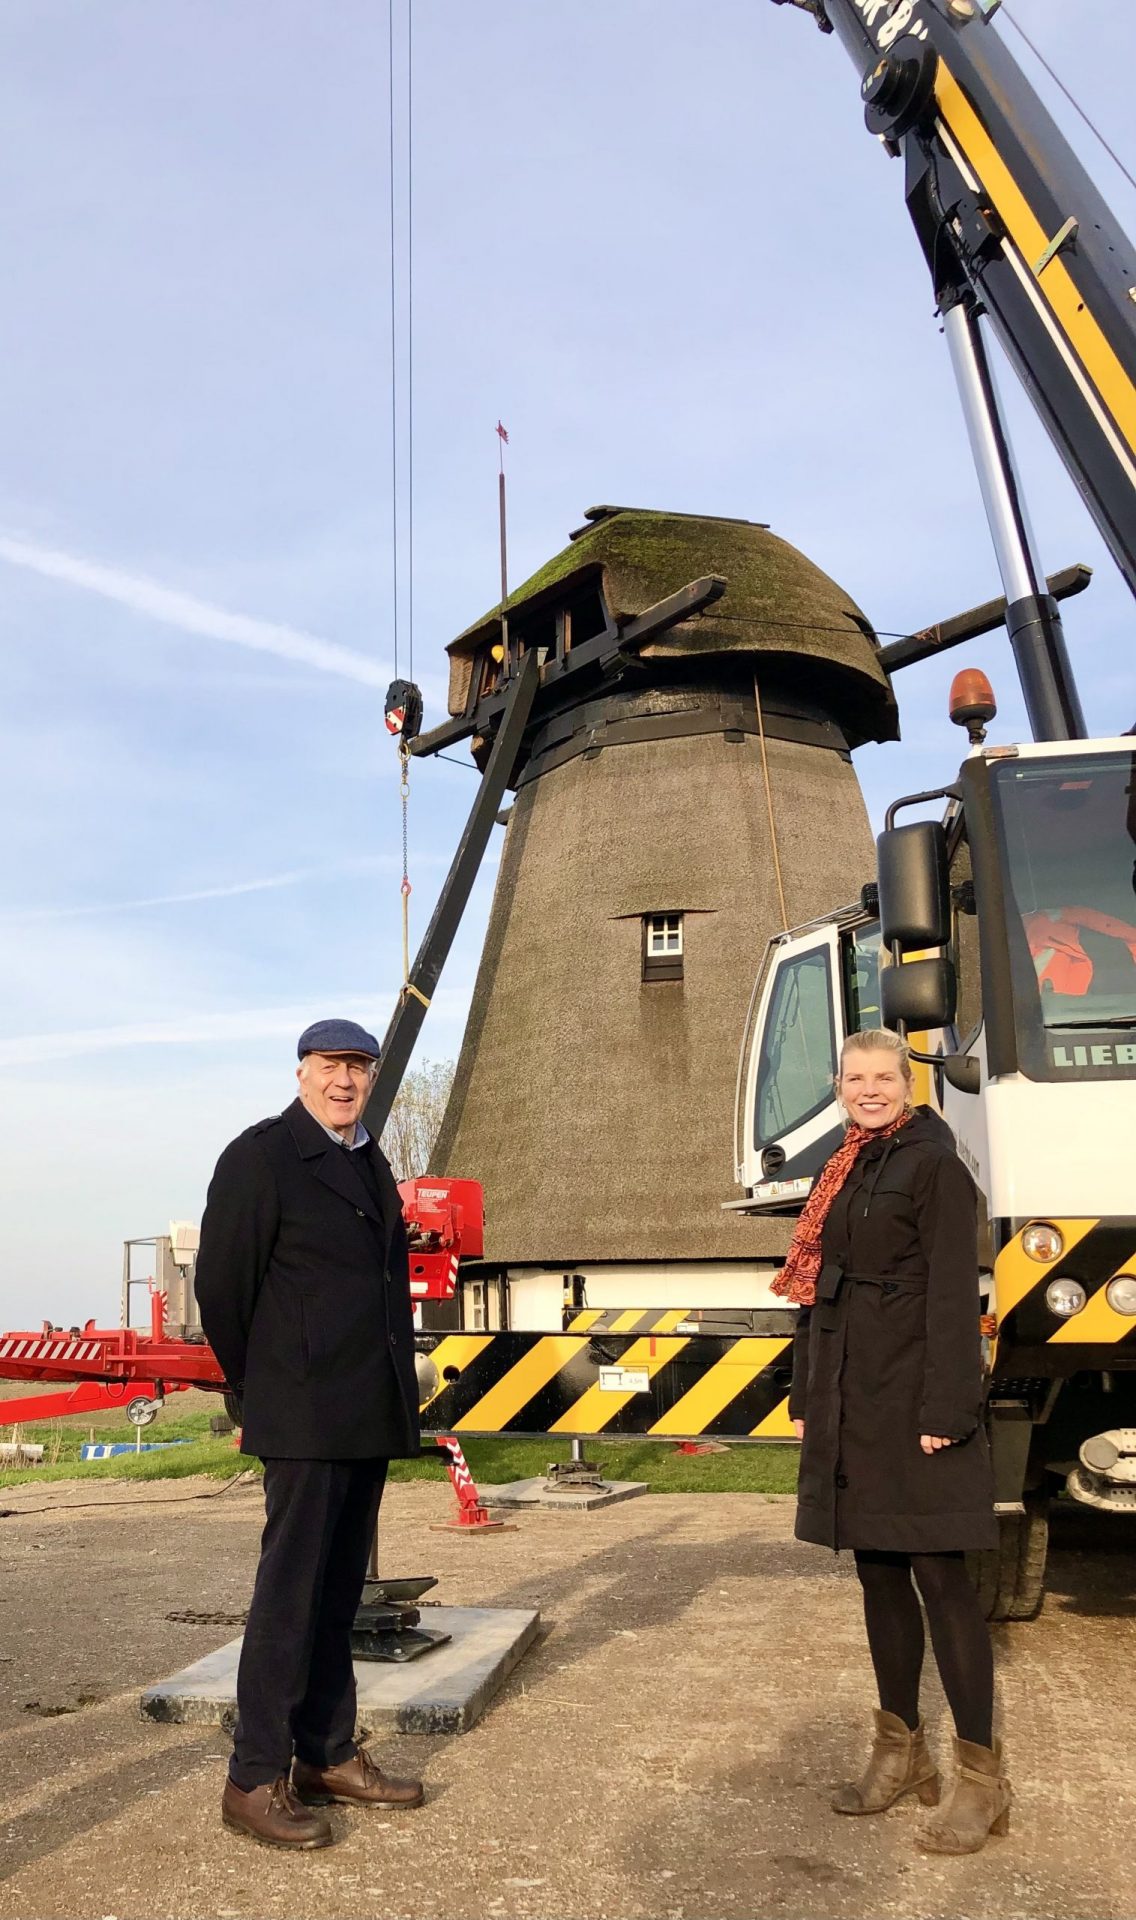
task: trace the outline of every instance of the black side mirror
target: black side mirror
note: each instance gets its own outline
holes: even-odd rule
[[[943,1057],[942,1068],[945,1079],[956,1091],[975,1096],[981,1092],[981,1071],[979,1059],[973,1055],[960,1053]]]
[[[957,1002],[957,979],[953,963],[944,957],[934,957],[881,968],[881,1011],[883,1024],[888,1027],[921,1030],[951,1026],[954,1022]]]
[[[904,951],[943,946],[951,935],[951,904],[946,833],[940,822],[920,821],[885,830],[877,838],[878,880],[882,942],[888,948],[897,941]]]

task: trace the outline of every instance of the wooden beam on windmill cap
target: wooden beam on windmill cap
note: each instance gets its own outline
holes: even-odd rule
[[[575,682],[584,672],[609,674],[621,668],[642,646],[714,604],[727,592],[727,581],[723,576],[711,575],[697,579],[637,615],[616,631],[607,631],[573,649],[544,701],[538,691],[533,716],[534,724],[575,696]],[[472,712],[419,735],[410,748],[416,758],[433,754],[495,723],[505,706],[505,692],[500,690],[478,702]]]
[[[618,650],[624,653],[634,652],[649,640],[703,611],[726,593],[728,582],[721,576],[713,575],[694,581],[638,615],[619,631]]]
[[[882,648],[878,655],[878,662],[889,674],[932,657],[964,642],[996,630],[1005,623],[1006,605],[1005,597],[999,597],[904,637]],[[1092,580],[1092,568],[1083,563],[1077,563],[1047,577],[1048,592],[1056,601],[1084,592]]]

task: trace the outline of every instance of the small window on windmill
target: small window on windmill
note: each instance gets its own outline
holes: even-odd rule
[[[565,653],[604,632],[608,624],[607,614],[599,591],[594,589],[579,596],[569,604],[564,613],[563,642]]]
[[[679,913],[663,913],[644,916],[642,977],[644,981],[673,981],[683,979],[683,915]]]
[[[516,643],[519,657],[532,650],[544,650],[547,660],[555,659],[557,643],[557,618],[551,614],[531,621],[522,627],[517,628],[513,637]]]
[[[475,699],[485,697],[499,689],[502,680],[504,649],[499,633],[481,656],[480,679]]]
[[[466,1284],[465,1313],[463,1317],[465,1328],[474,1331],[485,1331],[487,1326],[487,1283],[483,1280],[476,1280]]]

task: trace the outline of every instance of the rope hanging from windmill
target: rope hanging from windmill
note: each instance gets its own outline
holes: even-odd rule
[[[423,697],[414,680],[413,585],[413,208],[412,181],[413,113],[413,33],[411,4],[407,0],[405,34],[406,54],[405,161],[406,191],[406,456],[408,564],[407,592],[408,678],[400,677],[399,513],[399,345],[398,224],[396,199],[395,62],[395,0],[388,0],[389,224],[390,256],[390,318],[389,351],[391,402],[391,458],[390,467],[394,676],[385,695],[385,727],[396,740],[400,766],[399,794],[401,813],[402,874],[400,883],[403,960],[403,993],[416,991],[410,985],[409,906],[412,887],[408,872],[409,770],[412,743],[422,729]]]

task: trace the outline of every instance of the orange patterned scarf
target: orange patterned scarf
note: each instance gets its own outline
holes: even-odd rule
[[[883,1129],[866,1129],[854,1122],[849,1125],[843,1143],[825,1164],[811,1190],[798,1221],[784,1265],[771,1283],[771,1291],[797,1305],[813,1306],[816,1296],[816,1282],[821,1266],[821,1241],[823,1228],[832,1202],[845,1183],[862,1148],[873,1140],[886,1139],[898,1132],[912,1117],[912,1110],[908,1109]]]

